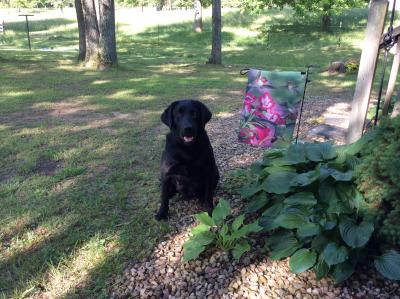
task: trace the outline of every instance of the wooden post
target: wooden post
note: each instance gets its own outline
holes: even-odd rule
[[[363,48],[360,61],[360,65],[358,73],[356,86],[352,104],[352,108],[349,123],[349,128],[347,134],[347,142],[350,143],[354,142],[362,136],[373,82],[379,51],[379,46],[384,27],[385,17],[387,12],[388,4],[388,0],[372,0],[371,2],[367,25]]]
[[[399,39],[394,49],[395,52],[393,61],[389,80],[384,103],[382,113],[383,117],[384,116],[388,115],[388,112],[391,100],[395,86],[400,63],[400,39]]]
[[[27,35],[29,50],[31,50],[31,44],[29,30],[28,16],[32,16],[34,15],[26,14],[22,14],[18,16],[25,16],[26,20],[26,25]]]

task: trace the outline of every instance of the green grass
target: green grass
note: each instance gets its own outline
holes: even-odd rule
[[[158,204],[158,168],[165,131],[160,124],[159,115],[168,103],[178,98],[196,98],[204,101],[214,113],[238,110],[241,105],[240,91],[244,88],[246,79],[238,74],[241,68],[254,66],[267,69],[288,70],[304,70],[305,65],[312,63],[321,66],[312,75],[308,93],[315,96],[338,95],[350,100],[356,74],[343,77],[327,76],[318,72],[334,60],[359,57],[360,51],[357,45],[363,38],[363,30],[356,26],[365,24],[365,11],[356,10],[343,16],[348,25],[343,31],[341,48],[337,46],[338,35],[320,32],[317,19],[296,23],[290,16],[290,11],[269,11],[262,15],[249,15],[231,11],[224,13],[223,51],[224,66],[204,65],[210,51],[210,19],[206,20],[204,33],[198,34],[192,33],[192,23],[182,22],[166,26],[145,28],[139,33],[131,36],[120,23],[118,38],[119,68],[101,72],[85,69],[75,62],[77,35],[75,21],[67,19],[51,19],[31,22],[33,52],[26,51],[24,22],[11,23],[0,47],[0,249],[0,297],[22,297],[45,292],[52,297],[106,297],[112,276],[120,274],[127,262],[144,258],[169,230],[168,224],[153,221],[153,214]],[[270,38],[266,40],[266,28],[270,28]],[[55,51],[42,51],[43,47]]]

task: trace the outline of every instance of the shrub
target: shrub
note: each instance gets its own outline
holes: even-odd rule
[[[185,242],[183,247],[184,251],[183,261],[187,261],[198,258],[198,257],[206,248],[206,246],[215,246],[231,253],[235,259],[239,260],[242,254],[250,250],[251,246],[246,239],[248,235],[253,232],[257,232],[262,229],[256,222],[249,224],[244,224],[245,215],[241,215],[235,218],[230,226],[225,222],[226,218],[231,215],[231,209],[229,203],[222,198],[214,210],[211,217],[205,212],[196,215],[197,220],[199,220],[200,224],[192,229],[191,233],[192,235],[189,240]]]
[[[391,120],[389,119],[383,120],[378,127],[374,130],[375,138],[364,147],[361,152],[363,159],[356,169],[356,181],[367,202],[372,204],[375,208],[378,214],[377,223],[377,234],[380,240],[393,244],[400,245],[400,117]]]
[[[253,165],[252,172],[257,178],[257,183],[243,188],[242,196],[250,198],[246,210],[260,214],[259,224],[272,235],[266,241],[266,248],[270,250],[270,258],[275,260],[290,257],[289,265],[292,272],[299,273],[314,268],[318,279],[330,274],[338,283],[346,280],[354,271],[358,261],[364,259],[368,252],[366,247],[374,231],[374,215],[358,190],[354,181],[354,169],[360,162],[359,151],[371,139],[369,135],[352,145],[334,148],[330,143],[309,143],[292,145],[286,149],[267,151],[261,163]],[[375,265],[382,274],[400,280],[400,254],[392,250],[381,257],[375,259]]]

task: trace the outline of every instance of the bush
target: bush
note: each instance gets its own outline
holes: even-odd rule
[[[288,149],[267,151],[261,163],[253,165],[252,172],[257,178],[257,183],[244,188],[241,196],[251,198],[246,209],[251,212],[256,212],[260,215],[259,224],[272,235],[266,240],[266,247],[270,252],[270,258],[275,260],[290,257],[289,265],[292,272],[299,273],[314,268],[318,279],[330,275],[338,282],[342,282],[352,275],[358,262],[365,259],[369,253],[366,247],[374,231],[374,215],[354,182],[354,170],[360,162],[359,152],[371,138],[371,134],[350,146],[334,147],[328,143],[309,143],[292,145]],[[385,276],[400,280],[400,255],[393,250],[375,259],[376,268]]]
[[[238,260],[243,254],[252,248],[246,239],[248,235],[253,232],[257,232],[262,229],[256,222],[249,224],[244,224],[245,216],[241,215],[235,218],[230,226],[226,221],[227,217],[231,215],[231,209],[229,203],[222,198],[214,210],[211,217],[205,212],[196,215],[197,220],[199,220],[200,224],[192,229],[191,233],[192,235],[189,240],[185,242],[183,247],[184,251],[183,261],[187,261],[198,258],[198,257],[206,248],[206,246],[215,246],[227,252],[231,252],[233,257]]]
[[[391,120],[389,119],[383,120],[379,126],[374,131],[375,135],[374,139],[365,146],[361,152],[363,159],[356,169],[357,182],[359,189],[363,194],[367,202],[372,204],[378,214],[377,223],[377,234],[380,240],[391,244],[400,245],[400,117]]]

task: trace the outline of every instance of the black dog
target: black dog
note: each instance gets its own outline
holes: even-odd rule
[[[212,115],[208,108],[201,102],[193,100],[182,100],[173,102],[161,115],[162,122],[168,126],[170,130],[166,137],[166,143],[161,162],[161,205],[156,217],[157,221],[168,217],[169,201],[176,193],[180,193],[184,198],[197,198],[202,202],[204,207],[207,212],[211,213],[213,206],[213,193],[217,185],[219,178],[219,173],[216,165],[212,147],[205,129],[205,124],[210,120]]]

